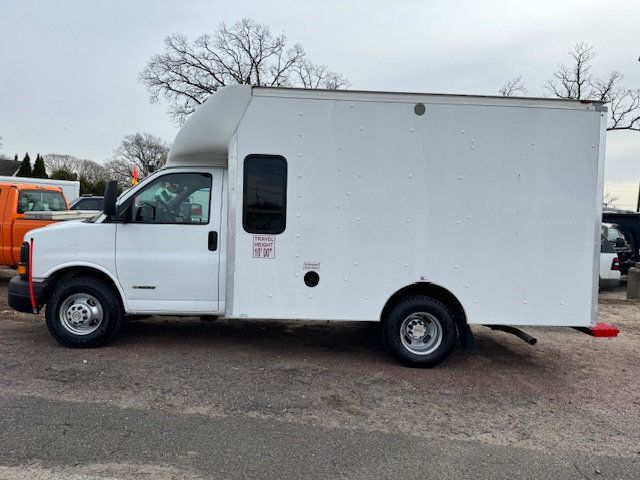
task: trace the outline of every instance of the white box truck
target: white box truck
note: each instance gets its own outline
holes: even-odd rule
[[[0,176],[0,183],[22,183],[36,185],[59,187],[62,189],[68,204],[80,196],[80,182],[76,181],[51,179],[44,179],[29,177]]]
[[[114,337],[125,314],[207,315],[246,319],[381,321],[384,341],[394,356],[405,364],[431,366],[447,358],[458,338],[472,346],[471,324],[482,324],[528,336],[513,326],[534,325],[593,328],[596,318],[606,108],[600,102],[545,99],[347,91],[330,91],[230,86],[217,91],[189,118],[173,142],[166,167],[115,199],[114,183],[107,188],[104,215],[92,221],[57,224],[30,233],[23,247],[23,275],[10,281],[9,303],[20,311],[38,311],[45,303],[48,328],[58,341],[70,347],[96,346]]]

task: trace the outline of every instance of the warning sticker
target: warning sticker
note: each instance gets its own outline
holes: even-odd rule
[[[320,262],[314,261],[305,261],[303,264],[303,270],[319,270],[320,268]]]
[[[275,236],[271,235],[253,235],[253,258],[275,259]]]

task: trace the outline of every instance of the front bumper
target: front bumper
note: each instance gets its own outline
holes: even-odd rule
[[[29,313],[35,313],[32,304],[29,289],[29,282],[20,276],[15,276],[10,280],[8,290],[8,302],[10,307],[20,312]],[[43,281],[33,281],[33,289],[36,306],[38,309],[43,303],[47,282]]]

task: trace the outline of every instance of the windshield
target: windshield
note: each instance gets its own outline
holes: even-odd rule
[[[19,192],[17,213],[23,213],[31,211],[64,211],[68,209],[63,195],[61,192],[48,190],[23,190]]]

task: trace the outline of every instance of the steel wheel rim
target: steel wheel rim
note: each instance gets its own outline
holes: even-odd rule
[[[65,330],[74,335],[82,336],[91,334],[97,330],[102,323],[104,316],[103,309],[99,301],[92,295],[85,293],[77,293],[68,297],[63,303],[59,311],[59,317],[61,324]]]
[[[443,330],[441,322],[432,314],[425,312],[415,312],[405,318],[400,327],[400,338],[404,348],[413,354],[418,355],[427,355],[432,353],[442,344]]]

